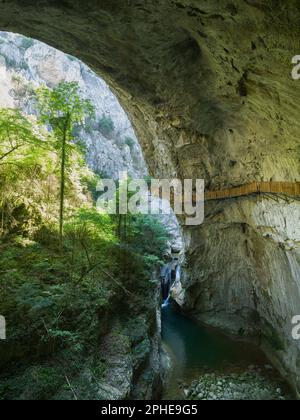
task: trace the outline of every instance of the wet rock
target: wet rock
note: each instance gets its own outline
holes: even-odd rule
[[[186,398],[187,397],[190,395],[190,390],[188,389],[184,389],[183,392]]]
[[[237,373],[225,375],[217,375],[213,374],[203,375],[199,380],[192,383],[189,388],[186,388],[184,394],[186,398],[193,400],[201,400],[205,399],[214,400],[276,400],[289,398],[288,394],[285,396],[281,395],[281,390],[274,385],[270,380],[256,373],[252,370],[242,373]],[[202,391],[198,392],[200,388]]]

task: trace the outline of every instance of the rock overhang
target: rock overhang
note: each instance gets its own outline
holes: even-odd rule
[[[268,0],[253,2],[241,0],[211,2],[187,0],[147,1],[142,4],[136,0],[125,2],[119,0],[101,1],[91,0],[84,3],[77,1],[54,2],[49,0],[34,1],[9,0],[1,4],[0,28],[33,37],[80,58],[106,79],[129,114],[140,138],[151,173],[157,177],[204,178],[210,190],[256,181],[299,181],[299,106],[300,83],[291,78],[292,58],[300,48],[300,7],[297,1],[275,5]]]

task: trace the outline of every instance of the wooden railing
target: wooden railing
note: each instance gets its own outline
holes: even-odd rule
[[[300,182],[255,182],[247,184],[241,186],[228,189],[221,190],[215,191],[205,191],[205,201],[219,200],[242,197],[254,194],[269,194],[289,197],[291,198],[295,197],[296,199],[300,200]],[[175,196],[172,189],[170,196],[170,203],[172,208],[174,208]],[[193,201],[195,205],[196,202],[196,195],[194,192],[193,197]],[[176,197],[181,203],[182,197],[183,196],[179,195],[179,197]]]
[[[218,200],[222,199],[239,197],[257,193],[261,193],[282,194],[287,196],[296,197],[300,197],[300,182],[252,182],[254,183],[247,184],[234,188],[216,191],[205,191],[205,200]]]

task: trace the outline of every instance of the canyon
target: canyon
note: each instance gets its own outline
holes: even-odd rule
[[[205,179],[206,191],[219,191],[257,182],[300,182],[299,99],[300,83],[291,77],[292,59],[300,51],[300,6],[297,0],[286,2],[271,1],[225,0],[218,1],[192,0],[105,1],[87,0],[84,4],[76,0],[55,1],[45,0],[34,1],[8,0],[0,3],[0,29],[25,35],[44,42],[83,61],[106,81],[126,111],[138,137],[151,176],[158,178]],[[262,193],[253,195],[210,201],[206,202],[204,223],[198,227],[184,227],[183,232],[186,255],[181,281],[174,284],[172,295],[182,308],[198,320],[244,339],[250,339],[259,344],[300,396],[300,342],[292,338],[292,318],[300,313],[300,200],[293,197]]]

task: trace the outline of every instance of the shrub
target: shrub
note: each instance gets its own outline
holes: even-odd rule
[[[114,131],[114,124],[111,118],[104,115],[103,115],[99,122],[99,129],[102,134],[106,137],[109,138],[112,134]]]
[[[135,142],[133,138],[127,136],[125,139],[125,144],[132,150],[134,148],[135,144]]]
[[[26,50],[30,48],[34,45],[35,41],[31,38],[23,37],[20,44],[21,48],[25,49]]]
[[[84,363],[99,353],[99,342],[110,326],[110,321],[118,310],[130,315],[137,304],[143,305],[156,286],[153,280],[154,269],[160,262],[168,240],[168,234],[154,217],[138,215],[114,216],[100,214],[96,211],[90,192],[94,190],[99,177],[89,171],[82,160],[82,154],[74,144],[69,145],[68,169],[66,173],[66,218],[62,245],[56,226],[58,210],[57,196],[59,191],[58,157],[55,137],[15,110],[1,110],[0,115],[0,161],[0,212],[2,219],[2,238],[0,235],[0,314],[6,317],[9,328],[8,337],[0,348],[0,370],[7,369],[0,377],[0,399],[50,399],[58,393],[62,398],[70,398],[68,378],[77,385],[81,397],[97,396],[97,385],[95,391],[84,381]],[[89,365],[96,377],[96,386],[106,366],[100,359]],[[148,351],[149,343],[145,340],[137,349],[136,357],[143,357]],[[10,142],[7,141],[6,131],[10,132]],[[107,125],[112,129],[112,122]]]
[[[19,67],[18,66],[16,60],[12,58],[5,56],[6,66],[11,69],[15,69]]]
[[[134,251],[139,253],[149,260],[149,256],[151,260],[156,258],[157,260],[161,259],[167,247],[168,241],[170,239],[170,235],[165,228],[159,221],[157,218],[151,215],[138,215],[132,216],[131,227],[131,232],[129,232],[128,241],[130,245]]]

